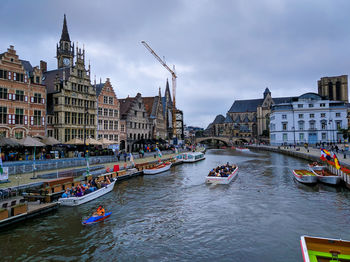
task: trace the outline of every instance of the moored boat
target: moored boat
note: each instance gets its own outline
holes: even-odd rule
[[[82,196],[78,197],[75,196],[66,198],[59,198],[58,201],[61,205],[66,206],[75,206],[80,205],[95,199],[113,190],[114,185],[116,181],[115,179],[114,181],[109,184],[108,185],[97,190]]]
[[[146,176],[147,175],[152,175],[164,172],[169,170],[172,164],[171,162],[167,162],[165,163],[159,164],[153,167],[154,168],[144,169],[143,172]]]
[[[315,237],[305,236],[301,236],[301,246],[304,262],[312,262],[323,261],[327,262],[336,261],[350,261],[350,241],[343,240],[339,239],[335,239]]]
[[[235,149],[242,152],[249,152],[251,151],[247,148],[241,147],[236,147]]]
[[[211,172],[209,174],[206,178],[206,183],[221,184],[229,184],[238,174],[238,169],[239,169],[237,165],[227,166],[228,165],[224,166],[229,168],[228,172],[224,175],[219,175],[219,173],[216,174]]]
[[[201,161],[199,160],[204,160],[205,158],[205,157],[204,153],[198,152],[186,152],[188,153],[183,153],[182,156],[183,162],[189,163],[194,162]]]
[[[112,213],[113,212],[108,212],[107,214],[106,212],[104,216],[92,216],[82,222],[83,225],[93,224],[104,220],[109,217]]]
[[[324,169],[318,170],[312,170],[312,171],[317,177],[320,182],[331,185],[339,185],[341,181],[341,177],[337,175],[332,173],[329,169],[325,168]]]
[[[295,169],[293,172],[294,177],[298,182],[306,184],[313,184],[317,183],[317,177],[312,171],[306,170],[300,170]]]

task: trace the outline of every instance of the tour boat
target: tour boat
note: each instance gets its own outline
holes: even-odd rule
[[[108,212],[107,214],[106,212],[104,216],[92,216],[82,222],[83,225],[93,224],[104,220],[109,217],[112,213],[113,212]]]
[[[343,240],[339,239],[335,239],[315,237],[305,236],[301,236],[301,246],[304,262],[331,261],[350,261],[350,241]]]
[[[315,162],[308,164],[308,167],[312,170],[321,170],[325,168],[325,166],[321,164],[318,163],[318,162]]]
[[[95,199],[113,190],[114,185],[116,181],[115,179],[114,181],[109,184],[108,185],[97,190],[82,196],[81,197],[77,197],[59,198],[58,201],[61,205],[66,206],[75,206],[80,205]]]
[[[247,148],[241,147],[236,147],[235,149],[242,152],[249,152],[251,151]]]
[[[306,170],[295,170],[297,169],[293,170],[294,178],[299,182],[306,184],[313,184],[317,183],[317,177],[312,171]]]
[[[188,153],[183,153],[182,156],[183,162],[187,163],[198,162],[196,161],[204,160],[205,158],[205,157],[204,153],[198,152],[186,152]]]
[[[206,183],[219,184],[229,184],[238,174],[238,166],[236,165],[234,165],[234,169],[229,176],[225,177],[217,176],[209,176],[209,174],[206,178]]]
[[[320,182],[331,185],[339,185],[341,181],[341,177],[333,173],[328,169],[326,168],[321,169],[323,170],[315,170],[313,169],[312,171],[317,177]]]
[[[167,171],[169,170],[172,164],[173,163],[167,162],[165,163],[160,164],[148,169],[144,169],[143,172],[146,175],[152,175]]]

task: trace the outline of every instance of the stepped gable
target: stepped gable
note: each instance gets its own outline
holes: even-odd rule
[[[61,83],[63,80],[63,71],[65,71],[65,80],[69,80],[68,79],[70,76],[70,68],[66,67],[67,68],[60,68],[55,70],[47,71],[43,73],[43,79],[42,84],[45,85],[46,85],[47,91],[47,93],[55,93],[57,92],[55,86],[56,77],[58,77],[58,79]]]

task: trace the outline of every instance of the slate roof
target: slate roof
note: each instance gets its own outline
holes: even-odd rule
[[[224,123],[225,119],[225,117],[224,116],[220,114],[221,115],[217,115],[214,120],[213,123],[214,124],[220,124]]]
[[[250,132],[250,131],[249,127],[245,125],[241,125],[240,127],[240,131],[243,132]]]
[[[119,99],[118,99],[120,106],[120,115],[122,119],[126,119],[126,115],[129,111],[131,107],[132,103],[133,103],[135,98],[133,98],[127,97],[129,98]]]
[[[240,123],[241,121],[239,114],[235,120],[235,123]]]
[[[101,84],[96,84],[96,96],[98,97],[100,94],[105,84],[106,83],[99,83]]]
[[[158,101],[158,96],[157,99],[156,99],[156,97],[143,97],[143,100],[145,107],[147,113],[150,118],[155,118],[156,116],[156,107],[155,102],[156,100]]]
[[[34,69],[33,68],[29,61],[24,60],[20,60],[21,63],[25,71],[29,73],[29,75],[31,75],[32,77]]]
[[[64,16],[63,27],[62,29],[61,40],[70,42],[70,39],[67,27],[66,17],[65,13]]]
[[[233,123],[233,121],[231,117],[227,114],[225,119],[224,122],[225,123]]]
[[[59,79],[62,83],[63,79],[63,71],[65,71],[65,78],[67,81],[70,76],[70,68],[68,67],[64,67],[66,68],[60,68],[55,70],[47,71],[43,73],[43,84],[46,85],[47,91],[47,93],[54,93],[56,92],[55,87],[56,76],[58,76]]]
[[[244,116],[246,117],[243,119],[243,122],[247,123],[251,121],[249,120],[248,116]]]

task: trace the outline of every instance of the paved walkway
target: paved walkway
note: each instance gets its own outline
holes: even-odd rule
[[[31,179],[32,176],[33,178],[33,173],[24,173],[26,174],[16,175],[10,175],[9,178],[10,182],[6,183],[0,184],[0,188],[7,188],[16,186],[45,181],[48,181],[48,179]],[[123,167],[126,162],[127,166],[131,166],[131,162],[130,161],[124,162],[125,161],[120,161],[118,162],[109,163],[90,165],[93,166],[104,166],[105,168],[109,167],[112,171],[114,165],[120,165],[118,166]],[[160,157],[154,158],[153,156],[151,157],[139,158],[134,160],[135,164],[143,163],[158,160],[159,158]],[[58,169],[58,172],[66,171],[69,170],[82,168],[86,168],[86,166],[81,166],[77,167],[73,167],[65,168]],[[37,175],[42,174],[54,173],[57,170],[46,170],[44,171],[36,172]],[[160,159],[164,159],[172,157],[176,155],[177,154],[164,154]]]

